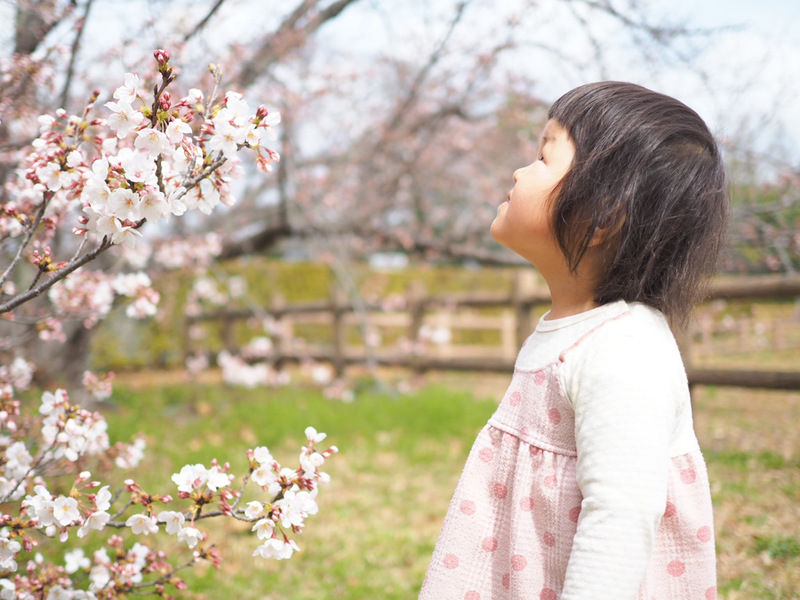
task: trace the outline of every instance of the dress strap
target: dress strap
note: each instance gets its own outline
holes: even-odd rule
[[[600,323],[585,333],[580,337],[573,344],[562,350],[558,357],[559,361],[563,363],[567,354],[576,348],[597,331],[606,325],[619,319],[630,315],[631,313],[630,309],[626,309],[625,311]]]

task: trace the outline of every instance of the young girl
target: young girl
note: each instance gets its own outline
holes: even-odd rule
[[[712,600],[716,597],[714,540],[710,494],[705,465],[694,434],[686,374],[670,326],[683,326],[714,267],[726,223],[728,200],[720,152],[702,118],[679,101],[632,84],[605,81],[578,87],[553,104],[541,139],[538,160],[514,173],[514,185],[491,226],[492,237],[534,264],[549,285],[553,303],[519,353],[511,383],[499,407],[476,440],[451,504],[419,598],[426,600],[634,600]]]

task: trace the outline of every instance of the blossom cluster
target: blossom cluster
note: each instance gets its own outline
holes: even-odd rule
[[[185,239],[163,244],[154,252],[143,241],[143,226],[196,211],[207,214],[220,204],[232,204],[231,181],[241,173],[238,150],[252,149],[258,170],[269,171],[279,155],[263,145],[281,117],[262,106],[252,112],[240,93],[227,92],[219,99],[192,88],[179,100],[168,91],[176,78],[166,50],[155,51],[160,81],[155,86],[130,72],[103,107],[96,106],[100,93],[95,91],[83,115],[71,115],[63,110],[38,118],[39,132],[20,168],[4,181],[8,200],[0,206],[0,237],[13,259],[0,273],[0,312],[9,329],[31,327],[42,340],[64,341],[63,321],[74,320],[89,328],[105,317],[119,298],[128,300],[127,316],[141,318],[155,314],[159,299],[143,269],[151,257],[166,267],[205,266],[221,247],[220,237],[209,233],[200,241]],[[248,472],[237,480],[227,463],[187,464],[171,477],[175,487],[164,494],[150,494],[132,478],[123,479],[116,470],[136,468],[144,458],[145,439],[111,445],[104,416],[73,404],[67,390],[43,391],[36,414],[25,414],[32,404],[21,399],[33,381],[34,365],[21,356],[22,346],[0,338],[0,551],[0,599],[82,600],[120,598],[146,592],[170,599],[168,589],[185,587],[176,571],[204,559],[218,566],[220,558],[200,524],[203,519],[218,517],[248,522],[259,540],[253,554],[266,558],[288,558],[298,548],[293,536],[302,532],[306,517],[316,513],[318,486],[329,478],[319,469],[337,448],[316,449],[325,436],[308,427],[298,469],[281,468],[264,446],[248,451]],[[115,245],[134,272],[90,271],[85,265]],[[94,402],[110,398],[112,376],[85,372],[82,385]],[[64,543],[82,537],[81,548],[66,551],[63,564],[51,563],[35,550],[40,544]],[[161,533],[172,536],[190,553],[189,561],[175,567],[155,537]],[[72,252],[64,238],[54,238],[69,227],[76,250],[70,259],[60,260],[54,248]],[[47,298],[49,307],[24,314],[21,308],[35,298]],[[98,536],[106,536],[104,545],[86,554]],[[30,279],[17,273],[24,265],[34,272]],[[263,340],[252,352],[264,353]]]
[[[307,442],[301,449],[298,469],[283,468],[263,445],[248,451],[248,472],[237,486],[228,464],[187,464],[171,477],[177,493],[160,495],[149,494],[132,479],[127,479],[117,494],[88,471],[78,470],[94,456],[100,465],[116,455],[116,467],[134,468],[143,455],[143,442],[110,448],[103,417],[72,405],[64,389],[42,394],[39,410],[40,420],[33,428],[30,418],[16,410],[7,416],[0,437],[3,475],[0,480],[0,575],[0,597],[33,598],[46,589],[51,598],[114,598],[151,585],[160,594],[167,583],[179,588],[182,584],[166,554],[138,541],[126,550],[124,536],[112,533],[106,542],[113,552],[101,548],[88,557],[79,549],[67,553],[64,566],[47,565],[33,555],[21,569],[20,556],[33,553],[42,536],[65,543],[74,529],[78,538],[114,529],[124,530],[135,536],[154,536],[163,530],[192,552],[191,562],[207,559],[218,566],[220,560],[198,523],[209,517],[226,517],[249,522],[259,541],[252,555],[264,558],[287,559],[299,548],[293,536],[302,532],[307,518],[317,512],[318,486],[330,479],[320,468],[337,449],[316,447],[326,436],[310,427],[305,430]],[[78,471],[69,490],[59,489],[59,484],[48,483],[48,476]],[[245,495],[249,482],[258,487],[257,493]],[[32,439],[32,431],[39,431],[39,439]]]
[[[242,173],[237,153],[243,146],[255,150],[257,168],[267,172],[278,158],[277,153],[263,146],[261,142],[276,137],[271,127],[280,121],[280,113],[271,113],[262,105],[252,115],[248,103],[237,92],[227,92],[219,103],[214,105],[197,89],[191,89],[184,98],[174,100],[166,89],[175,77],[167,59],[160,64],[162,85],[151,105],[144,98],[149,87],[134,73],[125,74],[125,83],[113,93],[114,100],[105,103],[106,115],[94,116],[97,93],[82,116],[70,115],[63,110],[39,118],[40,135],[35,141],[17,183],[28,182],[0,214],[0,235],[15,237],[24,234],[26,222],[19,217],[46,203],[45,217],[58,221],[70,203],[79,202],[83,214],[74,230],[79,235],[92,234],[116,244],[135,245],[141,236],[140,227],[146,221],[151,223],[194,210],[209,214],[219,204],[232,205],[230,182]]]

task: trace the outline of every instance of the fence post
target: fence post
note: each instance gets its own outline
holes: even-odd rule
[[[346,338],[346,324],[345,313],[349,310],[347,297],[342,289],[334,283],[331,287],[330,295],[331,301],[332,331],[332,358],[333,368],[338,378],[344,375],[346,364],[345,350]]]
[[[230,352],[235,353],[238,349],[235,338],[234,325],[234,320],[229,314],[225,314],[222,319],[222,329],[221,336],[224,347]]]
[[[684,329],[673,332],[675,336],[679,351],[684,367],[684,369],[687,374],[691,372],[693,368],[693,342],[695,333],[698,329],[699,325],[696,313],[691,319]],[[690,399],[694,398],[694,385],[690,379],[689,386]]]
[[[290,328],[285,315],[286,299],[281,293],[275,293],[271,299],[267,318],[271,320],[269,332],[273,345],[273,367],[279,372],[285,363],[284,354],[287,344],[291,339]]]
[[[425,297],[426,291],[424,285],[419,281],[412,281],[407,290],[407,305],[409,316],[409,325],[408,334],[411,350],[411,355],[409,358],[409,364],[415,375],[419,375],[424,374],[423,361],[418,354],[419,342],[419,333],[424,321],[426,307],[425,302]]]

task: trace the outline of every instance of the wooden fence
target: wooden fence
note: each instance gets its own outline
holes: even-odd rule
[[[520,271],[510,290],[494,292],[474,292],[437,297],[427,295],[422,288],[412,286],[404,297],[382,302],[351,302],[336,288],[327,300],[292,304],[277,299],[262,312],[223,310],[186,317],[184,351],[187,357],[194,353],[193,329],[210,325],[218,327],[222,345],[232,352],[238,351],[237,324],[267,317],[273,325],[272,349],[268,359],[276,364],[310,360],[329,363],[341,375],[349,365],[364,364],[405,367],[418,372],[437,370],[511,372],[518,349],[548,305],[548,291],[530,271]],[[754,332],[763,338],[769,332],[778,350],[800,350],[800,303],[788,304],[793,312],[789,318],[774,320],[766,333],[764,323],[748,314],[720,321],[713,317],[727,301],[770,301],[800,298],[800,277],[763,276],[715,281],[710,291],[710,298],[681,344],[690,384],[800,390],[800,367],[783,370],[709,368],[697,357],[718,351],[726,344],[736,350],[753,347]],[[303,332],[310,328],[316,330],[317,341],[307,339]]]

